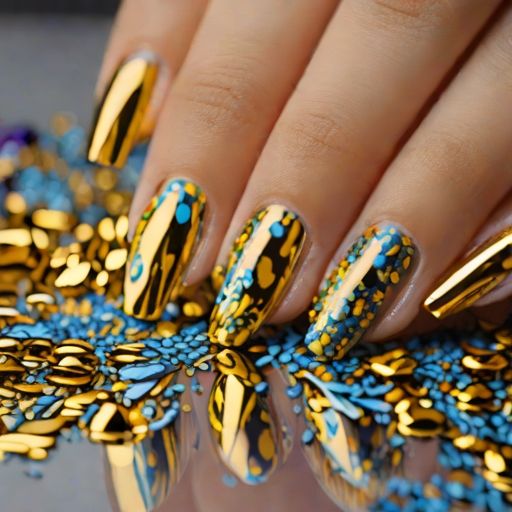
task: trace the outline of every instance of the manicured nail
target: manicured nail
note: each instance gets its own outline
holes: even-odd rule
[[[93,163],[110,166],[120,167],[124,165],[137,137],[138,132],[149,104],[158,73],[158,64],[156,58],[148,52],[144,52],[135,55],[124,62],[117,71],[97,108],[93,123],[87,150],[87,159]]]
[[[227,346],[240,346],[256,331],[282,296],[286,287],[289,282],[302,249],[305,237],[305,230],[298,216],[281,205],[272,205],[257,213],[249,222],[233,246],[227,269],[226,277],[216,300],[216,304],[211,315],[209,333],[212,342]]]
[[[342,358],[345,354],[363,335],[371,325],[389,292],[401,279],[405,271],[409,268],[415,251],[410,239],[394,225],[378,225],[369,228],[351,247],[346,256],[332,272],[321,289],[309,314],[311,323],[305,339],[306,344],[320,361]]]
[[[180,443],[180,438],[178,428],[174,423],[182,423],[182,413],[174,422],[161,430],[149,431],[142,441],[137,443],[126,442],[118,444],[109,443],[104,445],[106,457],[105,474],[108,492],[113,510],[152,511],[158,508],[166,499],[177,483],[181,475],[182,467],[187,463],[187,455]]]
[[[208,408],[209,421],[218,454],[226,466],[242,481],[249,484],[258,484],[266,481],[277,466],[280,457],[281,443],[277,426],[265,393],[260,390],[267,387],[262,376],[248,359],[238,352],[226,349],[217,354],[214,365],[219,373],[211,389]]]
[[[165,184],[158,195],[153,198],[142,215],[136,229],[127,264],[124,285],[124,312],[141,319],[154,320],[159,318],[168,302],[179,287],[185,269],[191,258],[194,246],[199,236],[205,207],[205,197],[199,187],[192,183],[183,179],[172,179]]]
[[[506,229],[477,248],[458,264],[429,296],[424,303],[424,307],[435,317],[441,319],[461,311],[471,306],[481,298],[488,294],[512,274],[512,227]]]

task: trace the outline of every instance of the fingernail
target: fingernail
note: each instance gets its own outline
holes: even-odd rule
[[[179,286],[184,271],[191,258],[194,246],[200,234],[206,199],[200,188],[196,185],[184,179],[172,179],[163,186],[159,194],[153,198],[142,215],[135,232],[126,269],[124,285],[124,312],[141,319],[154,320],[159,318],[173,293]]]
[[[289,282],[302,249],[305,237],[305,230],[298,216],[281,205],[272,205],[257,213],[246,225],[244,230],[233,246],[227,268],[226,277],[217,297],[215,306],[211,316],[209,334],[212,342],[227,346],[240,346],[256,331],[282,296],[286,287]]]
[[[440,285],[431,293],[424,303],[425,309],[437,318],[441,319],[466,309],[488,294],[512,274],[512,228],[508,228],[496,236],[488,240],[484,244],[477,248],[464,259],[442,280]]]
[[[124,62],[117,71],[97,108],[92,127],[87,150],[87,157],[90,162],[109,166],[120,167],[124,165],[135,142],[152,94],[158,73],[158,64],[154,55],[148,52],[142,52],[133,56]]]
[[[264,384],[263,377],[249,360],[240,353],[226,349],[216,355],[215,366],[219,373],[212,387],[209,399],[208,410],[209,422],[218,453],[225,465],[242,481],[249,484],[258,484],[266,481],[275,469],[279,461],[280,447],[279,434],[267,398],[258,388]]]
[[[306,336],[305,341],[310,351],[314,353],[320,361],[342,358],[349,349],[359,340],[371,325],[388,294],[399,282],[410,265],[415,251],[410,239],[395,226],[387,224],[370,227],[355,243],[327,279],[316,298],[312,309],[309,313],[311,324]]]

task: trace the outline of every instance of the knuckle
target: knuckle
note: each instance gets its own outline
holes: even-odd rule
[[[359,3],[367,18],[371,20],[378,25],[386,27],[417,29],[429,29],[438,26],[441,21],[449,16],[453,9],[454,0],[368,0]]]
[[[459,196],[462,191],[466,191],[467,195],[478,197],[482,190],[482,183],[487,182],[490,175],[490,162],[485,153],[477,142],[478,138],[477,134],[472,134],[470,129],[465,128],[458,130],[441,130],[431,133],[422,141],[421,145],[412,150],[412,161],[417,163],[419,169],[423,169],[423,177],[429,187],[433,187],[437,190],[443,190],[449,195]]]
[[[261,113],[264,104],[263,100],[266,96],[263,86],[255,80],[254,64],[251,65],[252,59],[230,56],[218,57],[209,62],[190,69],[187,75],[176,92],[180,99],[189,104],[197,117],[209,128],[220,130],[233,130],[233,124],[236,128],[253,124]]]
[[[335,156],[358,153],[355,134],[348,127],[352,124],[339,113],[339,109],[327,103],[323,104],[316,102],[302,102],[301,107],[297,107],[286,116],[282,118],[281,131],[284,135],[285,143],[288,152],[296,158],[303,160],[314,160],[331,155]]]

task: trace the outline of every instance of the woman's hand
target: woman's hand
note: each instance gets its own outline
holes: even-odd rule
[[[427,296],[427,307],[439,317],[464,308],[488,292],[487,302],[501,298],[511,290],[502,284],[511,271],[512,216],[512,123],[512,5],[496,0],[249,0],[172,0],[124,1],[98,83],[105,98],[100,104],[87,155],[99,164],[122,166],[135,140],[152,131],[150,150],[129,217],[134,236],[125,285],[125,311],[143,318],[156,319],[181,282],[195,283],[208,275],[216,262],[229,265],[209,327],[212,341],[227,346],[240,346],[265,320],[287,321],[308,308],[315,293],[319,296],[310,312],[311,326],[305,342],[320,360],[341,356],[364,335],[374,340],[395,334],[413,321]],[[480,252],[431,295],[442,277],[469,249],[496,235],[501,238]]]

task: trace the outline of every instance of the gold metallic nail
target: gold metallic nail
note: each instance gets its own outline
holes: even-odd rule
[[[104,95],[103,99],[99,104],[94,119],[88,145],[87,156],[88,160],[98,164],[119,167],[123,166],[138,136],[138,132],[149,104],[158,73],[158,65],[154,57],[147,53],[140,53],[124,62],[114,76]]]
[[[212,342],[227,346],[241,346],[256,331],[283,295],[300,255],[305,239],[305,230],[298,216],[281,205],[272,205],[257,213],[248,223],[232,249],[225,280],[216,300],[216,304],[211,316],[209,332]]]
[[[109,494],[113,503],[115,510],[128,511],[151,511],[161,505],[180,476],[180,468],[183,463],[179,456],[180,450],[174,426],[153,432],[139,443],[110,444],[105,446],[106,460],[106,479],[110,490]]]
[[[390,290],[399,283],[403,275],[409,268],[415,251],[410,239],[395,226],[384,224],[370,227],[354,244],[335,269],[330,274],[315,300],[309,314],[311,325],[306,335],[305,342],[310,351],[314,353],[318,360],[325,361],[335,358],[340,359],[358,341],[370,327]]]
[[[159,194],[155,196],[145,210],[137,227],[131,247],[124,284],[124,309],[126,313],[142,319],[151,320],[159,318],[168,302],[178,290],[183,273],[191,258],[194,246],[199,236],[204,212],[205,196],[197,185],[182,179],[173,179],[166,183]]]
[[[442,280],[440,285],[431,293],[424,303],[425,309],[437,318],[441,319],[468,308],[481,298],[489,293],[512,274],[512,228],[508,228],[496,236],[492,238],[476,249],[465,258]]]
[[[208,407],[209,421],[218,452],[222,460],[231,471],[242,481],[249,484],[258,484],[266,481],[275,469],[278,463],[280,451],[280,441],[274,418],[266,397],[257,391],[257,385],[263,383],[263,377],[248,359],[240,353],[225,349],[216,355],[215,364],[219,374],[214,383],[210,394]]]

